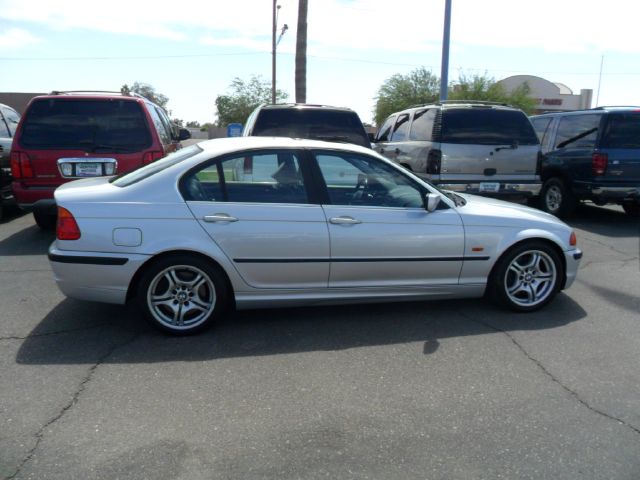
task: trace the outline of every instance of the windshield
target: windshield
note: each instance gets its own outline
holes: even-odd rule
[[[89,152],[103,152],[108,151],[126,153],[138,152],[150,146],[151,138],[142,108],[137,102],[125,99],[75,100],[67,98],[39,99],[32,104],[25,117],[20,140],[21,146],[37,149],[66,149],[83,150]]]
[[[189,158],[203,151],[198,145],[193,145],[179,150],[161,159],[130,172],[113,177],[110,182],[116,186],[121,187],[126,187],[158,173]]]

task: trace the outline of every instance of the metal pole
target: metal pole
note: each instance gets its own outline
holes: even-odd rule
[[[440,100],[443,101],[447,100],[448,94],[448,80],[449,58],[450,34],[451,8],[451,0],[445,0],[445,12],[444,27],[442,51],[441,74],[440,96]]]
[[[272,30],[272,104],[276,104],[276,40],[277,18],[276,14],[277,8],[277,0],[273,0]]]
[[[603,69],[604,55],[602,55],[599,75],[598,88],[597,90],[596,105],[594,106],[598,107],[599,103],[599,99],[601,84]]]

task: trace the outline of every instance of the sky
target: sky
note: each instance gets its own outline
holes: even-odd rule
[[[0,0],[0,92],[48,92],[54,90],[119,90],[124,83],[146,82],[170,99],[167,106],[173,118],[201,122],[215,122],[215,97],[230,93],[229,85],[235,77],[247,80],[255,74],[271,82],[272,0],[191,0],[184,2],[157,0]],[[640,5],[631,0],[540,0],[526,2],[513,0],[452,0],[451,42],[449,80],[456,80],[461,75],[485,75],[498,80],[513,75],[534,75],[565,84],[575,93],[592,88],[594,105],[640,105],[640,34],[637,27]],[[308,0],[307,102],[349,107],[357,111],[363,121],[372,122],[376,94],[381,85],[394,74],[406,74],[421,66],[440,76],[444,5],[444,0]],[[279,0],[278,26],[289,25],[277,48],[277,87],[288,93],[290,102],[295,100],[294,64],[298,0]]]

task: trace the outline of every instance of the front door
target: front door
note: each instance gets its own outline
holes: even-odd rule
[[[294,150],[266,150],[245,152],[211,162],[184,179],[183,187],[189,199],[187,203],[199,222],[211,238],[233,263],[246,283],[257,288],[310,288],[327,286],[329,273],[329,240],[326,222],[321,206],[309,204],[299,156]]]
[[[328,204],[323,205],[328,224],[331,244],[331,270],[329,287],[422,286],[457,284],[462,266],[464,246],[464,231],[460,217],[455,210],[447,207],[428,213],[423,206],[423,187],[397,169],[373,157],[345,152],[323,151],[314,155],[327,188]]]

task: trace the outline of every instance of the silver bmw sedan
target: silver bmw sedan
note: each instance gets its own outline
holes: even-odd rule
[[[121,176],[82,179],[63,185],[54,192],[58,208],[57,236],[48,253],[57,284],[64,294],[77,299],[122,304],[136,300],[156,327],[171,334],[190,334],[207,328],[231,306],[240,309],[295,305],[487,297],[515,311],[526,312],[540,309],[574,281],[582,253],[571,228],[553,216],[527,207],[480,197],[440,190],[368,149],[352,145],[284,138],[245,137],[205,141]]]

